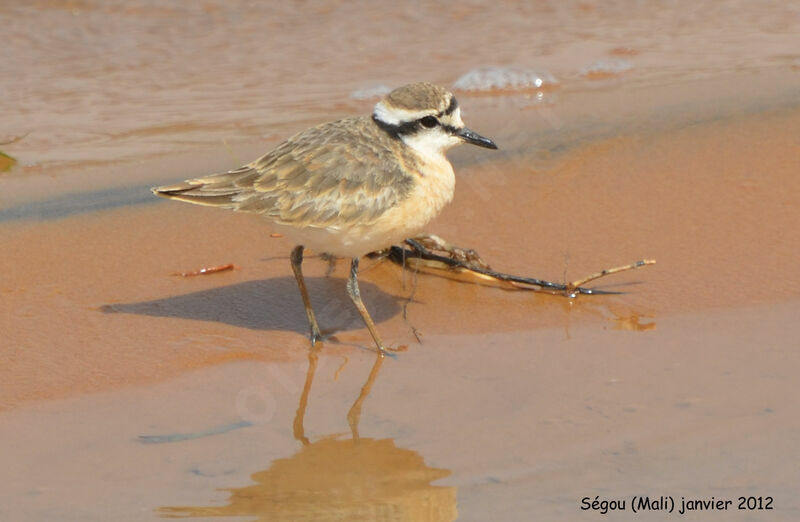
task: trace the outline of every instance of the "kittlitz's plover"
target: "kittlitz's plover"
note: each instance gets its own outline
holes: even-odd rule
[[[304,248],[353,260],[346,290],[361,315],[379,350],[383,351],[385,347],[361,299],[357,280],[359,257],[415,236],[452,199],[455,185],[454,171],[444,153],[453,146],[464,142],[496,150],[495,143],[465,127],[456,98],[444,88],[427,83],[415,83],[398,88],[377,103],[371,116],[353,117],[318,125],[293,136],[262,157],[235,170],[152,189],[158,196],[204,205],[260,214],[272,221],[276,232],[282,233],[297,245],[291,252],[291,263],[308,317],[312,347],[321,336],[301,270]]]

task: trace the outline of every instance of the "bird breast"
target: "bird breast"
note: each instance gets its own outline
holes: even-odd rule
[[[386,234],[396,236],[400,235],[402,240],[417,234],[452,200],[455,186],[455,178],[453,168],[442,154],[441,160],[426,159],[411,175],[415,177],[413,188],[407,196],[396,206],[384,214],[375,225],[379,228],[387,228]]]

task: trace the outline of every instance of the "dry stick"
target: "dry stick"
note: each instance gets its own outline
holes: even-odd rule
[[[587,282],[611,274],[644,266],[655,263],[655,260],[644,260],[624,266],[605,270],[572,283],[562,284],[534,278],[525,277],[502,273],[457,259],[436,254],[425,247],[414,239],[409,239],[405,241],[414,251],[409,251],[402,247],[392,246],[388,255],[394,262],[403,263],[403,257],[410,254],[423,259],[441,262],[451,268],[463,269],[496,280],[512,283],[516,288],[535,290],[526,286],[534,286],[564,292],[570,295],[583,294],[587,295],[598,294],[612,294],[617,292],[590,289],[580,286]]]
[[[652,259],[644,259],[628,265],[603,270],[579,280],[570,283],[566,286],[573,288],[577,288],[589,282],[605,276],[625,271],[639,268],[648,265],[656,264],[656,260]]]
[[[211,267],[201,268],[201,269],[189,272],[180,272],[174,273],[171,275],[186,277],[190,277],[211,274],[229,270],[233,270],[237,268],[234,264],[227,264]]]

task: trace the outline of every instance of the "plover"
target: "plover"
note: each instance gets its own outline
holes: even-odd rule
[[[296,243],[289,257],[308,317],[312,347],[321,336],[301,270],[304,248],[351,259],[351,270],[346,289],[380,351],[386,350],[374,324],[362,301],[357,280],[359,257],[415,236],[453,197],[455,178],[452,166],[444,155],[448,149],[463,142],[496,150],[495,142],[465,127],[456,98],[444,88],[427,83],[415,83],[395,89],[375,105],[372,116],[352,117],[319,125],[296,134],[262,157],[235,170],[152,189],[156,195],[197,204],[260,214],[272,221],[275,229]]]

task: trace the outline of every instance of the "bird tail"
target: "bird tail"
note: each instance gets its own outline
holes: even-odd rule
[[[252,168],[246,166],[229,172],[191,179],[176,184],[157,187],[151,189],[154,194],[161,197],[178,200],[200,205],[234,209],[238,207],[238,196],[246,187],[251,186],[257,174]]]

